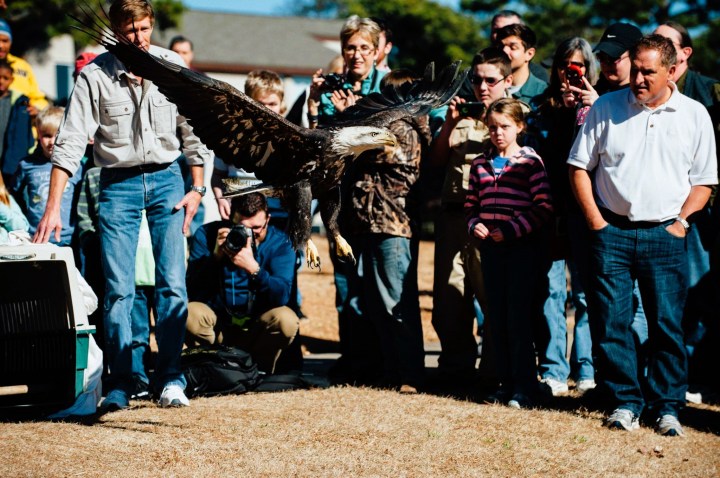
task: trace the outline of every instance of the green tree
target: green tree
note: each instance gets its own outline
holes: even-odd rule
[[[92,42],[91,38],[71,27],[79,25],[69,16],[72,15],[84,21],[87,17],[82,11],[94,11],[104,18],[102,11],[109,8],[107,2],[100,0],[12,0],[8,5],[4,17],[13,28],[13,53],[19,56],[32,49],[43,49],[47,47],[51,38],[64,33],[70,33],[73,37],[77,46],[82,46]],[[156,15],[156,28],[164,29],[176,26],[183,11],[183,6],[180,0],[154,0],[153,5]]]
[[[396,49],[392,62],[393,67],[404,67],[420,73],[428,62],[434,61],[439,68],[459,59],[468,64],[477,50],[485,46],[480,33],[481,23],[471,15],[460,13],[429,0],[392,0],[379,2],[370,0],[316,0],[301,2],[295,9],[297,14],[343,18],[355,14],[365,17],[379,17],[384,19],[394,34],[393,43]]]

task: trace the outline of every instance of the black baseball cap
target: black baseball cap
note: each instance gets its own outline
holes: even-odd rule
[[[609,26],[605,31],[600,41],[594,48],[594,52],[601,52],[607,54],[611,59],[616,59],[623,55],[624,52],[632,48],[642,37],[642,33],[636,26],[626,23],[616,23]]]

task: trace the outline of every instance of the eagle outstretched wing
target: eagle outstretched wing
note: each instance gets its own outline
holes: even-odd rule
[[[404,84],[399,87],[387,86],[380,92],[372,93],[362,98],[354,105],[337,115],[334,126],[343,126],[347,124],[363,124],[371,126],[385,127],[394,121],[409,116],[420,116],[426,114],[432,109],[445,105],[455,96],[465,80],[469,69],[460,70],[461,61],[456,61],[442,70],[439,76],[435,78],[433,62],[427,65],[422,80]]]
[[[115,35],[99,16],[93,27],[85,26],[84,32],[90,35],[121,61],[136,75],[150,79],[167,98],[177,106],[179,112],[187,118],[197,136],[224,161],[244,170],[254,172],[258,178],[277,185],[290,184],[309,177],[311,170],[318,163],[308,164],[308,156],[312,156],[312,152],[321,150],[327,132],[306,129],[291,123],[226,83],[208,77],[150,54],[136,46],[121,35]]]

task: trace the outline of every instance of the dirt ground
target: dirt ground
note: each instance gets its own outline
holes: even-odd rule
[[[602,426],[602,413],[573,397],[561,397],[538,409],[517,410],[442,391],[405,395],[389,390],[343,386],[278,393],[262,393],[193,399],[189,408],[163,409],[151,401],[133,401],[127,410],[75,420],[61,421],[6,419],[0,422],[0,477],[131,476],[291,477],[484,477],[489,476],[720,477],[720,406],[690,405],[681,416],[687,432],[684,438],[659,437],[648,424],[633,433],[611,432]],[[315,237],[324,264],[321,271],[302,270],[299,283],[304,299],[302,308],[310,318],[300,323],[308,351],[318,353],[321,346],[337,344],[337,326],[332,273],[325,238]],[[420,294],[426,342],[438,341],[430,325],[433,244],[423,243],[420,249]]]

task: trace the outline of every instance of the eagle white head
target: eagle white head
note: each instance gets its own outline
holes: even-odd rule
[[[376,149],[383,149],[387,146],[393,147],[397,147],[397,140],[394,134],[387,129],[368,126],[354,126],[350,127],[346,127],[335,130],[330,148],[333,153],[341,157],[350,156],[354,158],[366,151]]]

